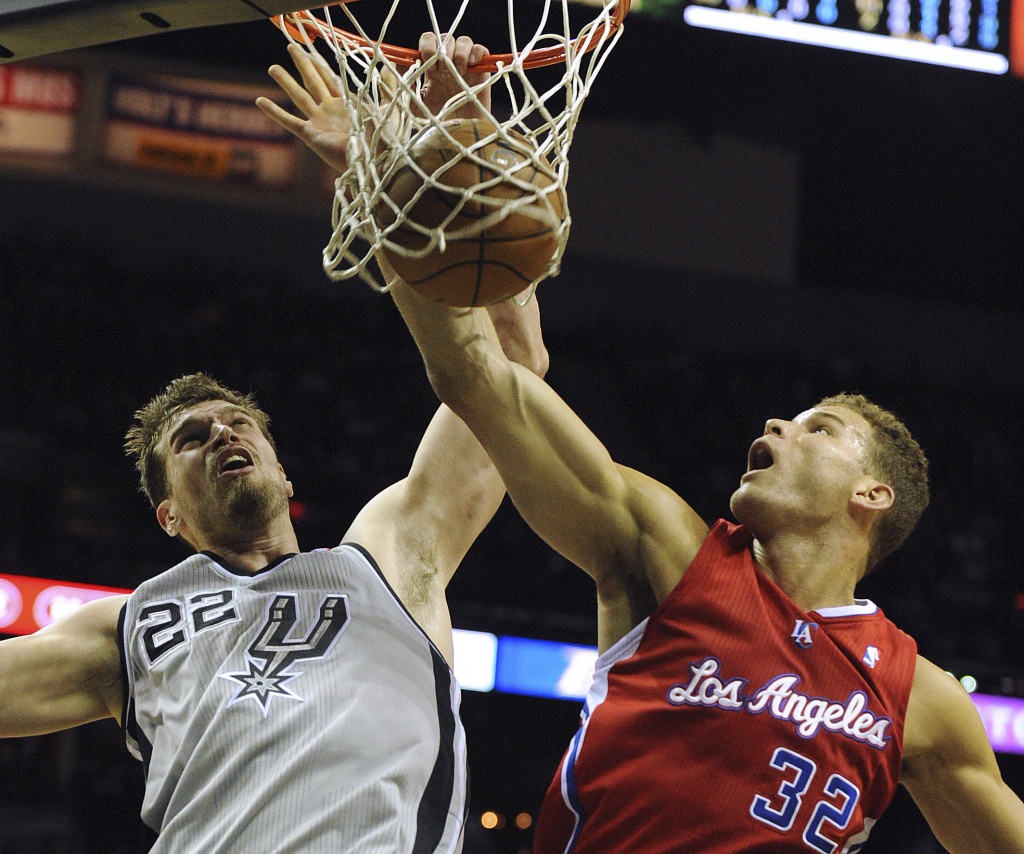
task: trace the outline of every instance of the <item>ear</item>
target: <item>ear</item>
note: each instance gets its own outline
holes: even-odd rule
[[[872,478],[865,478],[857,484],[851,500],[856,505],[866,510],[877,512],[882,512],[889,509],[894,504],[895,494],[891,486],[880,482]]]
[[[294,495],[294,488],[292,484],[285,474],[282,464],[278,463],[278,467],[284,484],[286,494],[288,498],[292,498]]]
[[[179,521],[173,509],[170,499],[165,499],[156,507],[156,514],[158,522],[168,535],[174,537],[178,535],[179,531]]]

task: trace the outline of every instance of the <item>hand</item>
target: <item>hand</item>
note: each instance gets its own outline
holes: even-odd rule
[[[549,355],[543,340],[537,299],[535,293],[522,306],[516,297],[486,307],[506,356],[512,361],[517,362],[543,378],[549,366]]]
[[[453,40],[446,35],[443,41],[444,49],[464,83],[455,79],[447,62],[438,61],[426,70],[424,77],[425,82],[420,96],[431,114],[438,114],[448,100],[469,88],[475,87],[488,80],[489,74],[469,70],[488,54],[487,48],[474,42],[465,35]],[[491,105],[490,88],[489,84],[478,92],[479,106],[472,100],[461,106],[448,117],[453,118],[474,118],[481,115],[481,106],[488,112]],[[418,46],[423,60],[427,61],[439,51],[438,39],[433,32],[425,32],[420,38]]]
[[[281,66],[273,65],[268,73],[289,97],[294,105],[305,118],[294,115],[267,98],[259,97],[255,103],[267,116],[300,139],[322,159],[338,171],[343,173],[347,167],[347,148],[353,124],[343,93],[344,84],[318,52],[308,51],[295,44],[289,44],[288,51],[302,79],[301,85]]]

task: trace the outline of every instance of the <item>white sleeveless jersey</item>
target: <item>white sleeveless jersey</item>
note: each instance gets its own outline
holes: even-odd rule
[[[236,854],[428,854],[460,851],[467,803],[465,741],[458,713],[460,693],[449,666],[392,591],[370,556],[358,546],[348,545],[290,556],[253,575],[234,570],[209,553],[197,554],[143,584],[128,598],[120,629],[126,690],[124,725],[129,748],[144,764],[147,785],[141,817],[158,835],[153,854],[232,852]]]

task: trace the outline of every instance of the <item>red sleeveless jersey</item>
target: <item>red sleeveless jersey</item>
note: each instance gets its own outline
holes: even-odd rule
[[[751,854],[755,852],[857,852],[893,796],[900,777],[904,718],[915,668],[916,644],[866,599],[850,606],[805,613],[755,565],[749,530],[720,520],[713,528],[682,580],[650,617],[600,657],[577,732],[546,795],[536,829],[534,854]]]

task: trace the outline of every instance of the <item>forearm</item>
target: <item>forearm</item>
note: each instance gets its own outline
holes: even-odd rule
[[[1024,804],[1002,780],[985,773],[966,774],[962,771],[950,773],[947,768],[932,781],[918,785],[906,780],[907,787],[943,848],[952,854],[1024,854]]]
[[[431,384],[440,399],[473,426],[474,402],[479,399],[482,388],[496,372],[513,370],[503,352],[492,324],[484,309],[453,309],[430,301],[416,293],[399,279],[391,289],[391,293],[422,354]]]
[[[560,398],[541,379],[503,356],[490,320],[484,309],[451,309],[431,302],[400,283],[391,291],[423,355],[432,384],[439,397],[466,422],[494,462],[519,512],[531,527],[557,551],[595,577],[616,559],[614,554],[624,541],[635,542],[635,527],[624,501],[624,482],[604,447]]]

